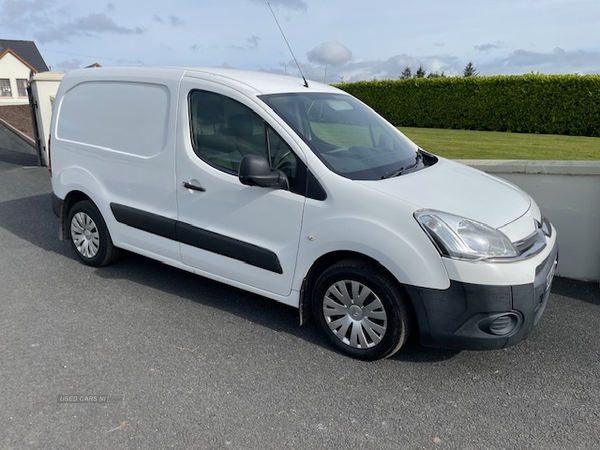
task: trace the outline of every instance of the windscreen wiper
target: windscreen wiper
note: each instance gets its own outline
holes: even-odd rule
[[[404,166],[400,168],[393,171],[387,173],[382,176],[381,179],[386,179],[402,175],[404,173],[409,170],[417,167],[421,161],[422,159],[422,155],[420,149],[419,149],[415,158],[415,163],[407,166]]]

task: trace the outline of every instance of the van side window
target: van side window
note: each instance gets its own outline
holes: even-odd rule
[[[263,156],[269,160],[272,168],[282,170],[288,177],[291,191],[294,191],[298,163],[298,159],[286,142],[259,116],[248,107],[228,97],[205,91],[195,90],[190,93],[189,100],[191,137],[194,150],[199,157],[213,166],[229,173],[237,175],[240,163],[244,156],[251,154]]]

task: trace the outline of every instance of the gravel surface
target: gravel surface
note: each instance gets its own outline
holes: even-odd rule
[[[127,253],[112,266],[96,269],[80,264],[68,244],[57,239],[58,221],[51,211],[49,178],[46,168],[22,168],[35,164],[35,154],[7,149],[0,130],[0,449],[343,449],[600,449],[600,296],[599,285],[556,279],[547,312],[529,339],[510,349],[485,352],[455,352],[422,348],[414,341],[392,359],[370,363],[353,360],[334,352],[312,323],[300,328],[295,309]],[[73,396],[89,403],[71,403]]]

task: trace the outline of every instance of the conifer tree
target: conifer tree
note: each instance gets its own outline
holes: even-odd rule
[[[463,75],[464,77],[477,76],[479,73],[471,61],[469,61],[469,62],[465,67],[463,71]]]
[[[404,70],[402,72],[399,78],[402,79],[407,79],[412,78],[412,72],[410,67],[408,66],[406,66]]]

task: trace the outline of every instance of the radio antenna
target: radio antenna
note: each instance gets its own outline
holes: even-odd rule
[[[290,45],[284,33],[274,12],[269,2],[266,3],[269,7],[279,29],[286,44],[301,75],[304,82],[304,87],[308,88],[309,86],[307,81],[303,73]]]

